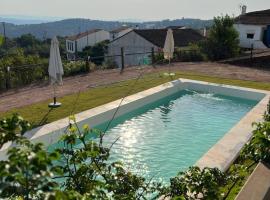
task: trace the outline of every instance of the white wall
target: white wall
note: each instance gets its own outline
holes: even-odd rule
[[[137,34],[133,31],[132,31],[120,38],[110,43],[108,47],[108,55],[121,55],[121,47],[125,48],[124,49],[125,54],[135,53],[148,53],[148,54],[132,55],[126,55],[125,58],[125,66],[132,66],[139,65],[143,64],[143,61],[144,57],[151,56],[151,55],[152,54],[147,52],[151,52],[151,51],[154,46],[154,50],[157,51],[158,47],[154,45]],[[121,64],[121,57],[117,56],[119,57],[114,57],[112,58],[120,68]]]
[[[257,49],[261,49],[268,48],[262,43],[263,39],[264,29],[267,27],[260,25],[254,25],[238,24],[233,25],[238,32],[239,34],[240,43],[240,47],[245,48],[251,48],[251,47],[253,43],[254,48]],[[247,34],[254,34],[254,38],[252,39],[247,38]]]
[[[80,52],[87,46],[91,46],[96,45],[94,44],[107,40],[111,39],[110,38],[110,33],[107,31],[102,30],[97,32],[96,32],[81,38],[77,40],[77,51]]]

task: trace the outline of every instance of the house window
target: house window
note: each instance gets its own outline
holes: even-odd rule
[[[247,33],[247,39],[254,39],[254,35],[256,34],[252,33]]]
[[[70,42],[68,42],[67,45],[67,49],[70,51],[74,51],[74,43]]]

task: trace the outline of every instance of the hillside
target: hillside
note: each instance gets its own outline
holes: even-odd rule
[[[30,33],[40,39],[46,38],[50,38],[56,35],[63,36],[67,36],[72,35],[91,29],[98,28],[106,30],[110,30],[120,27],[118,26],[126,25],[134,27],[138,26],[140,28],[161,28],[169,26],[185,26],[197,29],[212,25],[212,20],[188,19],[167,20],[159,21],[148,22],[138,23],[122,22],[116,21],[106,21],[83,19],[66,19],[66,20],[44,23],[37,24],[17,25],[10,23],[6,23],[6,32],[7,36],[11,38],[21,36],[19,35]],[[0,33],[3,33],[3,26],[0,26]]]

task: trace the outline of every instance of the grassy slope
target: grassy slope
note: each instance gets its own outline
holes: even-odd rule
[[[125,96],[130,90],[130,88],[133,88],[129,94],[133,94],[167,82],[171,80],[171,78],[156,73],[154,74],[146,75],[141,78],[136,82],[132,80],[125,81],[106,86],[99,87],[90,89],[79,94],[68,95],[58,99],[63,104],[60,108],[53,110],[49,112],[48,103],[52,100],[50,100],[19,108],[13,109],[7,112],[0,113],[1,118],[9,115],[16,112],[23,116],[27,120],[37,125],[45,118],[44,124],[69,116],[71,112],[76,113],[116,100]],[[270,90],[270,84],[268,83],[257,82],[227,79],[216,77],[204,76],[196,74],[178,72],[172,79],[181,78],[185,78],[210,82],[224,84],[235,85],[239,86],[266,90]]]

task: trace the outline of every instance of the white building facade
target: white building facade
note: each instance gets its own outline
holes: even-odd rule
[[[263,25],[257,25],[239,24],[235,24],[234,26],[237,31],[238,31],[239,35],[240,47],[245,48],[263,49],[267,49],[268,47],[263,42],[265,31],[267,27]]]
[[[110,33],[107,31],[99,29],[97,29],[89,31],[73,36],[66,39],[66,43],[67,59],[70,60],[75,60],[77,51],[78,52],[82,52],[85,47],[89,46],[93,46],[98,43],[110,39]]]
[[[153,47],[155,51],[159,51],[159,47],[150,42],[133,31],[132,31],[111,42],[108,46],[108,55],[112,56],[113,61],[120,67],[122,63],[121,58],[121,48],[123,48],[125,53],[125,66],[142,65],[145,61],[146,59],[150,59],[152,49]],[[129,54],[135,54],[133,55],[127,55]]]
[[[243,14],[236,18],[234,26],[234,28],[238,31],[239,35],[240,47],[244,48],[265,49],[269,48],[270,46],[270,10],[259,11],[248,13],[244,12],[246,8],[244,8]]]

